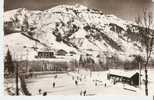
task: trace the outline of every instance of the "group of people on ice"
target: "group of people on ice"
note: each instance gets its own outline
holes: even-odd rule
[[[39,95],[46,96],[47,96],[47,92],[45,91],[46,92],[42,92],[42,89],[40,89],[38,90],[39,94]],[[55,88],[56,84],[55,82],[52,82],[52,87]],[[55,75],[54,78],[56,79],[58,76],[59,75]]]
[[[47,92],[43,92],[43,94],[41,89],[37,90],[39,91],[39,95],[46,96],[47,94]]]
[[[83,80],[87,78],[86,75],[71,75],[72,79],[73,82],[74,80],[74,84],[77,86],[78,86],[80,82],[85,81]],[[81,95],[79,96],[86,96],[87,94],[87,90],[85,89],[83,90],[81,90],[79,94]],[[97,85],[102,84],[102,80],[101,82],[98,80],[93,80],[95,86],[99,86]],[[47,92],[42,92],[41,88],[40,90],[39,88],[39,95],[46,96],[47,94]],[[56,83],[54,80],[52,83],[52,87],[55,88],[56,87]],[[104,83],[104,87],[107,87],[107,85],[108,84]],[[55,79],[59,76],[57,75],[55,75],[54,78]]]
[[[87,91],[86,90],[82,91],[81,89],[80,94],[80,96],[86,96]]]

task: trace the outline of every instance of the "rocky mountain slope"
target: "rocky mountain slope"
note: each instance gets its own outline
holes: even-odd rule
[[[140,55],[145,56],[144,46],[142,44],[140,32],[143,27],[140,27],[136,24],[132,22],[123,20],[113,15],[105,15],[103,12],[96,9],[90,9],[84,6],[80,5],[60,5],[50,9],[42,11],[35,11],[22,8],[17,9],[5,12],[4,15],[4,22],[5,38],[4,36],[5,44],[5,52],[9,48],[14,54],[19,55],[26,55],[26,50],[29,54],[29,58],[33,59],[37,52],[38,51],[55,51],[61,49],[68,51],[73,51],[77,53],[77,55],[84,54],[89,54],[95,57],[99,55],[110,56],[115,56],[122,60],[131,60],[133,55]],[[25,57],[27,56],[22,56]]]

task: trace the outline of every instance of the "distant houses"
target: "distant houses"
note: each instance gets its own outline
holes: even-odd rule
[[[61,49],[57,51],[56,54],[56,55],[61,56],[66,56],[67,52],[65,50]]]
[[[56,56],[71,56],[76,55],[76,52],[72,51],[68,52],[62,49],[60,49],[56,51],[41,51],[37,52],[37,56],[36,54],[35,58],[56,58]]]
[[[69,52],[70,56],[76,55],[76,52],[72,51]]]
[[[37,58],[55,58],[54,53],[55,52],[38,52],[38,55],[34,57]]]

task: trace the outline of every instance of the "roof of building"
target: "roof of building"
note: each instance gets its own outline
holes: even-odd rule
[[[131,71],[119,69],[111,69],[110,68],[109,73],[112,74],[119,76],[122,76],[130,78],[136,73],[140,71],[138,70]]]

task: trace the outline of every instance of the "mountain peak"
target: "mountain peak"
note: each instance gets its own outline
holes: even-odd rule
[[[52,7],[56,9],[61,8],[68,8],[72,9],[70,8],[75,9],[81,9],[79,10],[84,9],[85,9],[89,8],[83,5],[77,4],[73,5],[69,5],[63,4],[64,5],[59,5],[54,7]],[[53,8],[51,8],[51,9],[52,9]]]
[[[14,16],[19,14],[22,15],[27,14],[28,13],[28,9],[24,8],[20,8],[12,10],[11,10],[4,12],[4,22],[8,22],[11,21],[11,20]]]
[[[88,8],[88,7],[78,4],[73,5],[69,5],[63,4],[65,5],[59,5],[54,7],[50,9],[44,10],[47,12],[68,12],[73,10],[76,11],[81,11],[89,9]]]
[[[28,32],[24,34],[21,35],[21,38],[25,37],[29,39],[35,47],[38,46],[33,43],[34,42],[39,42],[36,44],[41,44],[42,48],[57,49],[63,49],[67,51],[83,52],[90,53],[96,55],[100,53],[98,52],[103,52],[108,51],[109,53],[114,55],[115,53],[121,55],[123,54],[128,56],[133,54],[139,53],[137,54],[143,53],[143,48],[139,40],[140,39],[138,31],[133,32],[135,31],[134,30],[139,28],[137,26],[127,21],[121,19],[114,15],[104,15],[101,10],[95,9],[91,9],[87,7],[82,5],[77,4],[75,5],[59,5],[47,10],[38,12],[25,9],[12,10],[11,14],[7,14],[8,12],[4,15],[5,18],[9,18],[13,17],[16,13],[20,12],[22,14],[17,17],[19,22],[18,26],[25,26],[29,27]],[[14,44],[6,43],[7,44],[12,48],[18,48],[18,46],[22,46],[22,44],[24,48],[25,43],[22,38],[20,44],[19,41],[14,42]],[[9,26],[8,28],[6,24],[6,29],[15,29],[15,26]],[[16,38],[14,37],[10,37],[11,35],[7,38],[5,39]],[[27,21],[26,25],[22,25]],[[25,18],[24,14],[28,15]],[[19,34],[15,35],[16,36]]]

